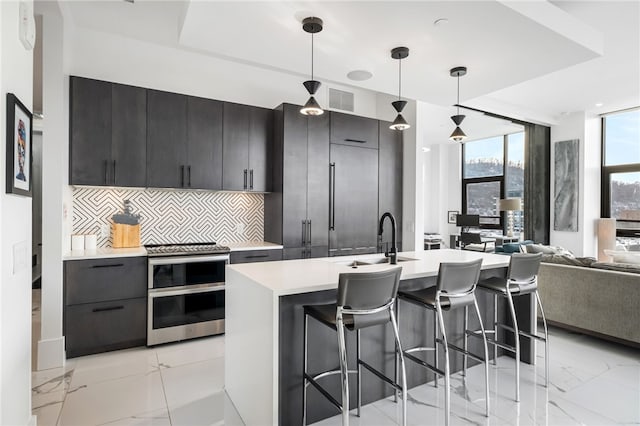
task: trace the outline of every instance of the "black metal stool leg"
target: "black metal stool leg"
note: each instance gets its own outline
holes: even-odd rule
[[[356,342],[357,364],[357,417],[360,417],[361,411],[361,366],[360,362],[361,356],[361,330],[358,329],[356,332]]]
[[[303,344],[303,408],[302,425],[306,426],[307,402],[307,388],[308,382],[306,377],[307,371],[307,352],[308,350],[307,343],[308,316],[305,312],[304,319]]]

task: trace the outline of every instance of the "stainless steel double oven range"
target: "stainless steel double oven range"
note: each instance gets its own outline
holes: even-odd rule
[[[199,337],[224,333],[225,291],[225,267],[229,260],[229,248],[212,243],[196,244],[147,245],[148,265],[148,301],[147,346]]]

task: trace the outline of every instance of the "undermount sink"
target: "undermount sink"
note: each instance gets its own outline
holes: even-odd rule
[[[373,258],[369,258],[353,259],[334,261],[333,263],[349,266],[353,268],[356,268],[360,266],[367,266],[383,264],[389,264],[391,258],[385,257],[377,257]],[[397,260],[398,263],[410,261],[414,261],[419,260],[414,258],[398,257]]]

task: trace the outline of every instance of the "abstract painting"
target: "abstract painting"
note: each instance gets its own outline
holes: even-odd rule
[[[6,172],[6,192],[20,195],[31,196],[31,156],[32,134],[32,115],[28,109],[22,104],[14,94],[8,92],[7,97],[7,123],[6,127],[7,131]]]
[[[555,143],[554,180],[554,230],[559,231],[578,232],[578,220],[579,160],[579,141],[575,139]]]

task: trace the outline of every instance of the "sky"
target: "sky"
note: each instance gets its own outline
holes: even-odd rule
[[[622,113],[610,115],[605,118],[605,140],[606,146],[605,157],[606,165],[615,165],[640,163],[640,110],[635,110]],[[625,174],[616,174],[616,180],[626,182],[640,182],[639,173],[629,173]]]

